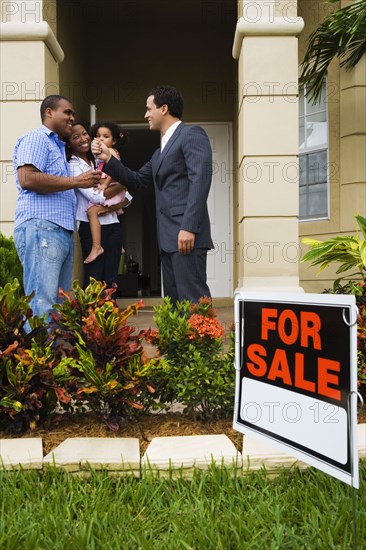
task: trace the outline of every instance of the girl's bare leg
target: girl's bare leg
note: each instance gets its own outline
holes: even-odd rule
[[[98,206],[95,205],[90,207],[87,211],[92,239],[92,248],[88,256],[84,261],[85,264],[91,263],[100,255],[104,252],[104,250],[101,245],[101,231],[100,222],[98,214]]]

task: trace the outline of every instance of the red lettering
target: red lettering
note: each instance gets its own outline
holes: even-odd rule
[[[307,380],[305,380],[305,376],[304,371],[305,370],[304,363],[304,354],[295,353],[295,385],[297,388],[306,390],[311,392],[315,392],[315,383]]]
[[[277,318],[278,312],[276,309],[266,308],[262,308],[262,313],[261,337],[262,340],[268,340],[268,331],[271,330],[275,330],[276,326],[275,322],[268,320],[272,317],[273,318]]]
[[[329,387],[329,384],[339,385],[339,376],[334,374],[330,374],[329,371],[340,371],[340,362],[322,358],[318,358],[318,393],[327,397],[339,400],[341,399],[341,394],[340,390]]]
[[[268,380],[275,380],[280,377],[286,385],[292,385],[292,382],[290,373],[286,354],[285,350],[277,349],[274,355],[270,369],[268,375]]]
[[[296,315],[292,310],[286,309],[280,315],[278,323],[278,332],[281,339],[285,344],[290,345],[295,343],[298,337],[299,331],[299,326],[298,321]],[[285,326],[288,319],[290,322],[290,330],[289,334],[286,333]]]
[[[261,358],[266,356],[266,351],[264,347],[258,344],[251,344],[247,349],[247,353],[248,357],[253,363],[247,361],[247,366],[248,370],[252,375],[260,377],[265,376],[267,369],[266,361]]]
[[[321,350],[321,339],[319,333],[321,326],[321,319],[316,313],[312,312],[300,312],[301,334],[301,346],[306,348],[309,347],[309,339],[311,338],[313,342],[314,349]]]

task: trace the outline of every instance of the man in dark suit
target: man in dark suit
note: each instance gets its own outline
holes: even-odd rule
[[[206,274],[207,250],[213,248],[207,204],[212,175],[212,152],[208,136],[201,127],[194,125],[185,125],[181,120],[183,109],[183,100],[179,90],[170,86],[160,86],[151,90],[147,99],[145,116],[151,130],[159,130],[162,136],[161,147],[155,151],[150,161],[137,171],[132,171],[111,155],[106,146],[97,140],[93,141],[92,152],[105,162],[103,170],[115,180],[125,185],[132,193],[144,186],[153,184],[155,189],[158,240],[161,253],[163,275],[164,295],[170,296],[173,302],[186,299],[196,302],[203,296],[210,296]]]

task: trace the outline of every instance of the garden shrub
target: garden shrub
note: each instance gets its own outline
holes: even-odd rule
[[[6,283],[11,282],[16,278],[19,282],[21,291],[23,287],[23,269],[16,250],[13,238],[12,237],[8,238],[0,233],[0,287],[4,287]]]
[[[225,329],[218,321],[211,299],[202,298],[197,305],[186,301],[178,302],[174,308],[169,297],[165,297],[163,305],[154,307],[155,315],[154,320],[158,330],[150,331],[149,341],[155,345],[165,360],[151,369],[151,376],[156,393],[162,403],[180,403],[185,407],[184,412],[194,417],[209,419],[228,417],[232,414],[235,388],[234,349],[234,337],[232,332],[230,339],[229,350],[225,352],[224,347]]]
[[[358,387],[366,403],[366,283],[351,280],[342,285],[339,279],[334,282],[332,289],[324,289],[324,293],[354,295],[356,300],[356,304],[358,308],[357,329],[357,365]]]

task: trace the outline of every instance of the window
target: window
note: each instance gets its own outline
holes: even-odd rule
[[[326,96],[326,86],[324,86],[320,103],[313,104],[307,101],[304,90],[299,91],[299,177],[299,217],[301,221],[324,219],[329,217],[328,155],[328,128]]]

